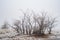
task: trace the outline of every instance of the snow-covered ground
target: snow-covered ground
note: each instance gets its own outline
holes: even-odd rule
[[[0,32],[0,40],[60,40],[60,33],[55,31],[51,32],[54,34],[51,34],[48,38],[44,38],[38,37],[39,38],[29,36],[27,35],[21,35],[15,36],[18,34],[14,31],[9,31],[10,32],[6,33],[1,34]],[[1,31],[1,32],[5,32],[6,31],[7,32],[6,29],[5,31]]]

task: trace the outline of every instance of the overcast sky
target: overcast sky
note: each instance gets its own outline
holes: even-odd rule
[[[6,21],[12,22],[14,18],[15,19],[18,19],[21,14],[22,16],[22,13],[20,13],[19,9],[27,10],[28,7],[31,11],[33,9],[35,11],[44,11],[48,12],[49,15],[60,17],[60,0],[0,0],[0,26],[4,21],[8,20]],[[60,24],[60,21],[59,22]],[[60,25],[59,24],[59,26],[60,26]]]

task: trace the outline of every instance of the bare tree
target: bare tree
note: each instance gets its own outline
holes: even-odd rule
[[[16,20],[16,22],[15,20],[13,26],[12,26],[9,24],[8,23],[9,27],[10,27],[14,29],[18,34],[19,35],[22,33],[21,24],[20,20]]]
[[[22,24],[25,26],[23,28],[25,27],[26,29],[26,33],[30,35],[31,35],[31,31],[32,27],[31,20],[29,15],[24,14],[24,23],[26,24]],[[25,29],[23,29],[23,30],[24,30]]]
[[[27,16],[27,20],[29,25],[28,24],[29,30],[29,35],[31,35],[32,28],[32,24],[31,21],[30,16]]]
[[[48,29],[49,29],[48,33],[51,34],[52,28],[56,27],[54,26],[56,21],[56,18],[54,18],[48,21],[49,22],[49,26]]]
[[[26,29],[26,34],[27,34],[31,35],[31,31],[32,27],[31,20],[29,15],[27,15],[27,12],[22,11],[24,10],[21,10],[24,15],[23,20],[22,18],[22,23],[23,33],[25,33],[25,27]]]
[[[15,29],[17,32],[17,33],[21,33],[22,31],[21,27],[21,23],[20,20],[16,20],[14,23]]]
[[[33,18],[35,22],[35,28],[36,26],[36,22],[39,27],[39,28],[40,29],[35,31],[34,29],[33,33],[40,34],[40,35],[44,34],[44,32],[48,29],[50,30],[48,31],[49,33],[50,34],[52,30],[53,27],[54,29],[55,21],[56,18],[52,18],[51,20],[48,16],[47,17],[45,13],[41,13],[43,14],[37,17],[35,14]],[[37,28],[36,27],[36,29],[37,29]]]
[[[42,35],[45,34],[45,32],[47,29],[50,29],[48,31],[49,34],[51,33],[53,27],[54,27],[54,23],[55,23],[55,18],[53,18],[52,20],[46,14],[45,12],[41,13],[41,15],[38,16],[33,13],[33,16],[32,15],[27,15],[27,13],[26,12],[22,11],[23,13],[25,15],[23,16],[22,20],[17,20],[14,22],[14,26],[10,26],[13,28],[17,31],[17,33],[25,34],[25,31],[27,35],[31,35],[32,33],[31,33],[33,29],[33,34],[38,34],[38,35]],[[31,18],[32,17],[32,19]],[[34,19],[32,20],[32,19]],[[14,27],[15,26],[15,27]]]
[[[40,34],[44,34],[44,30],[46,27],[44,23],[45,23],[45,17],[47,16],[42,14],[41,16],[37,17],[38,16],[34,17],[35,23],[37,22],[39,26],[39,32],[38,33]]]

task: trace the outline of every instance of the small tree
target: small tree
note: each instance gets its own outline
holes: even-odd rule
[[[21,33],[22,31],[21,27],[21,23],[20,20],[16,20],[14,23],[15,29],[17,32],[17,33]]]
[[[48,21],[46,19],[46,13],[45,16],[42,12],[42,15],[38,16],[34,16],[35,23],[36,25],[36,22],[39,27],[38,34],[40,34],[41,35],[42,33],[43,35],[46,29],[48,24],[44,21]]]
[[[48,33],[51,34],[52,28],[56,27],[54,26],[56,21],[56,18],[52,18],[54,19],[48,20],[49,24],[48,22],[49,26],[48,29],[49,29]]]
[[[48,16],[47,17],[45,13],[41,13],[43,14],[39,16],[34,15],[33,20],[34,18],[35,24],[35,28],[36,26],[36,22],[39,27],[39,28],[40,29],[35,31],[34,29],[33,33],[35,33],[39,35],[41,35],[45,34],[46,29],[50,35],[53,27],[54,28],[55,23],[56,19],[57,18],[52,18],[51,20]],[[48,28],[49,30],[50,31],[47,30]],[[37,28],[36,27],[36,29],[37,29]]]
[[[20,20],[16,20],[16,22],[15,20],[13,25],[12,27],[9,23],[8,25],[15,30],[18,34],[19,35],[22,33],[21,24]]]

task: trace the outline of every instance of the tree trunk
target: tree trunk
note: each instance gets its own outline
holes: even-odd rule
[[[51,28],[49,31],[49,34],[51,34]]]

